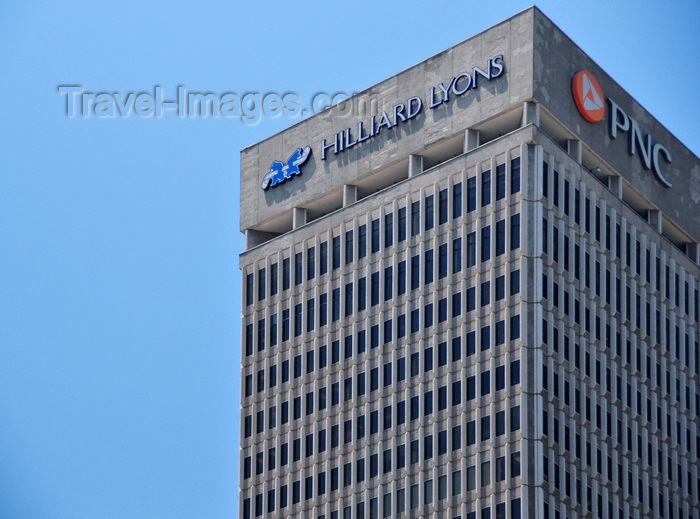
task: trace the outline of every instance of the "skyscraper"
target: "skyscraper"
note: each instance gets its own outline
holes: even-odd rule
[[[435,517],[471,519],[609,517],[700,518],[700,372],[698,315],[700,308],[700,161],[537,9],[532,7],[356,95],[349,100],[244,150],[241,157],[241,228],[247,239],[240,261],[243,277],[240,517],[342,518]]]

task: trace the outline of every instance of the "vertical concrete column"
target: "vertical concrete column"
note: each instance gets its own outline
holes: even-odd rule
[[[650,225],[660,233],[662,232],[662,215],[661,211],[657,210],[648,210],[647,220]]]
[[[409,178],[413,177],[423,172],[423,157],[420,155],[415,155],[411,154],[409,157],[409,169],[408,174]]]
[[[358,194],[357,186],[347,184],[343,186],[343,208],[354,203],[357,201],[357,192]]]
[[[296,229],[306,224],[307,222],[307,210],[303,208],[299,207],[295,207],[293,210],[293,229]]]
[[[255,232],[250,229],[246,229],[244,233],[245,239],[245,246],[246,250],[250,249],[256,245],[256,241],[253,233]]]
[[[582,163],[582,142],[577,139],[568,139],[567,142],[567,150],[568,154],[574,158],[579,164]]]
[[[623,188],[622,177],[615,175],[611,175],[607,177],[608,188],[619,198],[622,199],[623,193]]]
[[[480,145],[480,132],[477,130],[467,128],[465,131],[463,150],[463,153],[466,153],[474,149]]]
[[[540,126],[540,105],[534,102],[526,101],[523,106],[523,111],[522,122],[521,126],[525,126],[529,124],[532,124],[538,127]]]

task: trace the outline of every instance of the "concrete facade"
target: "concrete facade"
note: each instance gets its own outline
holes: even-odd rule
[[[700,395],[699,312],[700,162],[534,7],[356,95],[358,99],[379,100],[372,113],[342,116],[340,106],[310,118],[241,152],[241,230],[246,233],[246,250],[242,255],[241,430],[240,517],[366,518],[393,517],[497,518],[614,517],[700,517]],[[629,152],[627,134],[610,139],[607,119],[593,125],[583,120],[570,94],[573,75],[584,68],[597,78],[604,92],[673,156],[663,171],[674,187],[666,187]],[[341,152],[320,146],[348,127],[357,139],[357,125],[416,96],[424,103],[421,113]],[[504,71],[430,109],[431,90],[466,71],[473,77],[499,55]],[[274,160],[285,161],[297,147],[314,149],[299,175],[263,192],[260,183]]]

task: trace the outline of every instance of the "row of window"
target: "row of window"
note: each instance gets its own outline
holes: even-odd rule
[[[683,505],[677,500],[677,491],[672,482],[672,491],[661,489],[654,491],[654,486],[648,478],[640,477],[635,478],[631,469],[624,473],[622,463],[617,463],[617,486],[624,492],[625,500],[631,502],[635,501],[640,503],[657,517],[661,518],[666,517],[664,503],[668,503],[669,517],[684,517]],[[593,488],[589,485],[585,486],[586,494],[582,494],[584,489],[582,480],[574,477],[565,464],[561,465],[543,456],[543,473],[545,482],[550,484],[557,491],[569,498],[571,502],[585,507],[589,514],[593,512]],[[613,503],[608,499],[607,516],[604,506],[604,495],[597,492],[597,517],[613,518]],[[608,471],[612,473],[612,459],[608,456]],[[700,477],[696,479],[697,492],[700,493]],[[551,517],[547,505],[545,505],[545,518]],[[618,517],[624,517],[623,510],[618,508]],[[691,474],[688,470],[688,481],[691,482]],[[690,484],[690,494],[692,499],[693,490]],[[561,517],[557,510],[554,517]],[[600,482],[599,487],[607,492]],[[608,491],[611,495],[615,490]],[[614,480],[609,476],[609,482]],[[645,478],[648,484],[645,485]]]
[[[652,477],[656,477],[672,484],[679,489],[685,489],[693,496],[692,476],[691,471],[687,470],[687,479],[684,484],[683,463],[674,463],[672,455],[664,456],[661,447],[654,449],[652,441],[644,441],[641,433],[635,435],[631,427],[624,428],[621,420],[617,420],[615,443],[605,442],[607,455],[599,447],[595,449],[590,441],[583,441],[580,433],[571,430],[567,424],[561,430],[559,420],[555,415],[550,422],[548,411],[543,411],[543,434],[549,437],[552,443],[563,448],[567,452],[573,453],[576,458],[597,472],[597,474],[622,488],[624,481],[622,474],[622,460],[626,459],[631,463],[633,458],[629,455],[636,455],[638,460],[633,463],[638,466],[642,460],[646,465],[655,470],[646,472]],[[612,427],[613,418],[607,412],[607,428],[609,432],[608,437],[613,438]],[[617,474],[614,470],[613,458],[609,453],[618,452]],[[600,408],[598,407],[596,416],[597,422],[596,426],[602,429]],[[700,445],[700,438],[695,439]],[[606,457],[608,464],[603,464]],[[559,437],[563,431],[563,438]],[[628,487],[629,492],[633,491]]]
[[[461,405],[463,397],[468,401],[474,400],[477,396],[484,396],[491,393],[491,370],[483,370],[479,376],[473,375],[465,378],[464,395],[461,380],[452,382],[450,405],[454,406]],[[323,386],[314,396],[314,391],[307,392],[303,400],[304,408],[302,410],[302,396],[291,398],[291,420],[298,420],[314,413],[315,407],[319,412],[326,409],[328,405],[327,387]],[[448,408],[448,385],[438,387],[435,396],[432,390],[424,392],[423,399],[422,416],[430,416],[433,412],[435,398],[438,412]],[[342,385],[343,390],[342,397],[345,402],[364,396],[367,390],[366,372],[356,374],[354,381],[355,388],[353,392],[353,377],[345,378]],[[494,391],[499,391],[506,388],[506,374],[505,365],[495,368],[495,378]],[[520,360],[510,363],[509,383],[512,387],[520,383]],[[421,418],[419,396],[414,396],[409,399],[410,421]],[[330,406],[340,405],[341,400],[341,382],[331,383],[330,398]],[[266,430],[265,409],[256,412],[255,431],[258,435]],[[406,401],[400,401],[396,407],[396,426],[404,424],[406,420]],[[287,424],[290,420],[290,401],[283,401],[280,407],[280,424]],[[379,390],[379,368],[373,368],[370,372],[369,393]],[[277,427],[277,405],[271,405],[268,411],[267,430]],[[379,423],[379,411],[371,411],[370,416],[370,434],[378,433]],[[392,405],[384,407],[383,422],[385,430],[392,427]],[[244,438],[252,436],[253,415],[245,415],[244,420]],[[392,364],[387,362],[384,366],[384,388],[391,384],[392,376]],[[361,422],[362,428],[357,430],[364,432],[364,417]]]
[[[593,335],[598,342],[604,340],[605,345],[620,356],[623,343],[621,336],[621,326],[617,324],[615,314],[611,315],[611,322],[616,323],[616,332],[612,333],[611,325],[607,323],[604,338],[603,321],[599,312],[594,308],[590,308],[585,300],[580,300],[573,294],[565,289],[560,289],[559,284],[549,278],[546,273],[542,273],[541,293],[545,300],[551,300],[552,307],[563,310],[563,315],[570,318],[573,312],[573,320],[576,325],[583,325],[583,330]],[[636,316],[641,328],[643,324],[648,337],[665,350],[700,375],[700,355],[698,355],[698,339],[692,340],[693,328],[688,327],[688,332],[683,333],[679,323],[672,327],[671,315],[662,318],[662,311],[658,308],[652,313],[651,300],[645,303],[646,318],[643,322],[639,319],[642,314],[641,298],[637,296],[636,300],[638,304]],[[547,326],[545,321],[543,340],[547,343]],[[555,346],[560,343],[554,341]],[[628,297],[630,292],[626,290]]]
[[[313,332],[317,324],[321,327],[326,326],[328,319],[328,294],[320,294],[320,306],[317,312],[315,298],[309,298],[306,302],[306,313],[303,303],[294,304],[292,317],[290,308],[283,309],[281,327],[277,313],[271,314],[267,319],[263,317],[257,321],[257,335],[253,322],[245,325],[245,348],[246,356],[253,355],[257,343],[257,351],[263,351],[268,343],[270,347],[290,340],[292,333],[294,337],[299,337],[303,334]],[[397,338],[418,332],[432,327],[435,322],[442,323],[451,318],[459,317],[463,312],[471,312],[477,309],[477,287],[469,287],[464,293],[455,291],[450,298],[446,297],[439,299],[436,305],[431,302],[424,303],[422,316],[419,308],[412,309],[408,314],[408,324],[406,314],[401,314],[397,317],[395,331],[393,319],[389,319],[383,322],[383,343],[392,342],[395,333]],[[509,285],[506,289],[506,275],[498,276],[493,283],[489,280],[481,283],[478,292],[478,305],[483,307],[495,302],[504,300],[507,293],[513,296],[520,292],[520,270],[514,270],[509,275]],[[339,287],[331,292],[331,317],[333,322],[340,320],[341,308],[341,291]],[[343,297],[346,317],[353,314],[353,282],[345,284]],[[366,290],[361,277],[357,302],[359,307],[364,311],[366,299]],[[372,348],[379,345],[379,325],[373,325],[370,338]],[[375,301],[374,287],[372,289],[372,305],[378,304],[378,287]],[[362,334],[362,339],[358,339],[358,344],[364,347],[366,338]],[[373,274],[372,285],[379,285],[378,274],[375,281]],[[518,337],[511,329],[511,340]],[[390,280],[391,274],[384,273]],[[365,349],[358,347],[361,353]]]
[[[380,516],[379,498],[370,498],[368,516],[373,519],[393,517],[426,506],[461,495],[463,491],[470,492],[479,487],[491,485],[492,475],[495,484],[507,479],[506,456],[496,458],[493,470],[490,461],[483,462],[480,466],[470,466],[465,471],[465,482],[462,481],[462,470],[453,471],[449,480],[447,474],[423,481],[422,485],[417,483],[409,486],[408,500],[405,489],[398,489],[395,495],[387,493],[382,496]],[[342,487],[347,487],[365,480],[365,459],[355,461],[355,478],[353,478],[353,463],[348,463],[341,467],[332,468],[329,472],[329,476],[324,472],[295,481],[290,485],[281,485],[277,496],[274,488],[267,491],[267,506],[264,508],[264,493],[258,493],[253,500],[246,498],[243,502],[243,518],[248,519],[253,516],[259,517],[297,504],[337,490]],[[520,497],[511,501],[509,515],[506,515],[506,503],[498,503],[495,508],[495,519],[519,519],[521,515]],[[520,452],[513,452],[510,456],[510,479],[520,476]],[[355,505],[355,519],[365,518],[365,504],[361,502]],[[378,472],[378,456],[373,454],[368,463],[371,475],[373,469]],[[491,519],[491,507],[481,508],[481,519]],[[343,510],[343,519],[352,519],[352,506],[345,506]],[[469,512],[466,519],[476,519],[476,512]],[[338,518],[338,510],[330,513],[331,519]],[[324,518],[326,514],[321,514],[318,519]]]
[[[274,446],[268,450],[265,464],[265,454],[262,450],[254,456],[246,456],[243,461],[243,480],[260,475],[265,471],[276,471],[278,462],[281,468],[302,460],[302,438],[297,438],[289,442],[281,443],[279,450]],[[472,446],[481,441],[486,441],[506,434],[507,430],[514,432],[520,430],[520,406],[512,406],[509,412],[509,419],[506,423],[506,410],[494,413],[493,421],[491,415],[482,416],[478,425],[475,419],[466,423],[466,446]],[[411,465],[434,458],[436,448],[438,457],[448,452],[448,431],[444,430],[437,434],[436,447],[432,433],[424,437],[421,450],[420,440],[414,440],[408,443],[408,460]],[[339,447],[341,443],[346,444],[366,438],[365,416],[358,416],[353,430],[353,420],[346,420],[343,425],[343,435],[338,424],[330,427],[330,450]],[[308,458],[327,451],[327,430],[323,429],[305,436],[303,457]],[[406,445],[398,445],[392,458],[392,449],[386,449],[383,453],[383,474],[391,473],[393,459],[395,469],[406,468]],[[462,449],[462,425],[452,427],[451,450],[456,451]],[[369,435],[378,433],[379,425],[378,412],[373,412]],[[370,456],[370,477],[377,476],[377,454]],[[384,413],[384,431],[392,427],[386,423],[391,421],[391,406],[386,407]],[[358,483],[365,479],[362,471],[362,479],[358,479]]]
[[[696,282],[690,277],[682,282],[680,272],[676,272],[672,275],[670,258],[665,261],[648,247],[644,246],[637,237],[633,237],[630,229],[635,230],[631,225],[623,232],[621,223],[613,223],[610,213],[603,216],[600,206],[595,205],[595,216],[592,220],[591,202],[589,198],[584,197],[584,230],[609,251],[614,253],[621,266],[625,266],[648,284],[652,285],[679,309],[689,316],[691,311],[690,302],[694,292],[694,320],[699,321],[700,307],[700,290],[691,286]],[[560,262],[559,251],[560,244],[558,227],[543,217],[542,225],[543,241],[543,252],[551,256],[554,262]],[[562,258],[565,271],[569,269],[569,237],[563,232]],[[574,189],[574,222],[581,226],[580,209],[580,190]],[[555,169],[552,196],[554,206],[559,208],[559,174]],[[564,214],[570,217],[570,208],[569,197],[570,189],[568,180],[564,180]],[[548,164],[543,162],[543,196],[548,199]],[[574,250],[574,268],[578,274],[580,253],[577,243]],[[590,279],[590,259],[587,254],[585,264],[587,268],[586,281]],[[591,229],[591,220],[594,226],[593,233]],[[601,229],[604,221],[604,233]],[[601,267],[597,264],[598,273]],[[590,288],[588,281],[585,285]]]
[[[601,343],[606,349],[628,364],[630,368],[635,368],[638,374],[634,377],[636,381],[658,388],[662,395],[674,399],[689,411],[700,414],[700,400],[697,395],[686,382],[686,374],[681,371],[677,372],[674,365],[668,366],[662,355],[662,351],[650,344],[647,348],[648,353],[644,356],[640,347],[641,341],[637,341],[634,336],[629,336],[624,340],[620,329],[614,333],[611,324],[607,323],[605,327],[605,336]],[[553,352],[557,354],[562,350],[565,361],[570,361],[571,351],[571,341],[566,331],[561,339],[559,329],[547,320],[543,318],[542,325],[542,340],[545,345],[551,344]],[[573,351],[574,364],[576,368],[581,369],[581,348],[575,343]],[[595,350],[585,352],[584,363],[586,376],[591,376],[591,351],[595,354]],[[690,336],[686,333],[685,348],[686,359],[691,356],[691,345]],[[596,383],[601,384],[601,361],[596,358]],[[610,392],[610,368],[606,367],[606,384]],[[602,330],[600,320],[596,317],[596,338]],[[664,364],[663,369],[661,362],[654,362],[652,355]],[[698,365],[698,356],[696,352],[694,364]],[[694,351],[698,351],[697,342]],[[670,381],[675,380],[675,386]]]
[[[299,378],[304,374],[311,374],[316,369],[320,370],[326,367],[328,362],[328,350],[327,345],[322,345],[315,350],[311,349],[306,352],[305,358],[300,354],[295,356],[291,362],[292,371],[290,371],[290,360],[286,359],[281,361],[279,371],[282,384],[288,382],[292,373],[294,378]],[[448,364],[448,349],[450,362],[456,362],[462,359],[463,349],[461,336],[453,337],[449,349],[447,341],[440,342],[436,348],[432,347],[422,348],[423,358],[423,373],[428,373],[433,369],[436,354],[438,367],[442,367]],[[278,365],[274,364],[268,367],[268,373],[266,378],[264,369],[258,370],[255,380],[255,391],[259,393],[264,392],[266,387],[265,381],[267,377],[267,389],[275,388],[278,383]],[[396,362],[396,384],[406,379],[407,357],[401,357]],[[419,352],[414,352],[408,359],[411,378],[420,374]],[[476,332],[469,332],[466,336],[466,357],[476,354]],[[252,397],[254,385],[253,374],[249,374],[244,377],[244,397]],[[332,341],[331,358],[333,364],[340,362],[341,355],[340,340]],[[345,336],[343,355],[345,359],[351,358],[353,354],[352,335]],[[384,363],[384,386],[391,385],[392,362]],[[511,381],[515,380],[519,381],[519,360],[511,362]],[[372,390],[377,389],[379,377],[379,368],[373,368],[370,375]],[[505,381],[505,366],[496,367],[496,379]],[[361,330],[357,335],[360,344],[365,332]],[[499,329],[504,321],[500,321],[495,327]],[[365,352],[361,347],[359,353]]]
[[[506,321],[502,320],[495,323],[495,326],[485,325],[480,328],[477,343],[477,330],[467,332],[463,341],[462,336],[452,337],[450,349],[450,361],[457,362],[464,356],[469,357],[476,354],[478,345],[481,352],[491,349],[491,343],[500,346],[506,342]],[[282,385],[290,380],[290,373],[295,379],[301,377],[303,373],[310,374],[316,369],[321,370],[328,366],[328,345],[321,345],[315,350],[309,350],[305,353],[305,367],[302,365],[304,358],[301,354],[295,356],[291,361],[292,374],[290,370],[290,359],[281,360],[279,370]],[[359,330],[356,335],[356,350],[353,352],[353,335],[348,335],[344,337],[342,353],[343,359],[348,359],[366,352],[366,339],[365,330]],[[509,340],[517,340],[520,336],[520,314],[509,317],[510,327]],[[437,345],[437,356],[438,368],[448,363],[448,342],[444,341]],[[424,363],[424,373],[433,369],[435,351],[432,346],[423,349]],[[339,339],[331,342],[331,364],[338,364],[341,360],[341,344]],[[268,369],[268,389],[274,388],[277,384],[278,365],[270,365]],[[253,395],[253,374],[246,374],[244,378],[244,397]],[[397,383],[405,378],[406,366],[406,357],[397,360]],[[265,370],[258,370],[256,381],[257,392],[265,391]],[[410,363],[411,377],[418,374],[418,352],[410,355]],[[376,325],[371,328],[371,347],[376,348],[379,344],[379,327]],[[385,322],[384,332],[385,342],[390,333],[391,319]],[[391,370],[391,363],[387,364]]]
[[[686,378],[683,372],[673,375],[669,369],[663,369],[659,362],[653,363],[651,356],[644,356],[646,371],[642,370],[643,357],[638,346],[636,352],[638,374],[633,377],[625,377],[633,383],[627,382],[626,398],[623,403],[623,393],[624,387],[620,368],[615,364],[611,364],[615,371],[605,365],[605,361],[595,358],[595,381],[598,387],[603,387],[603,382],[607,392],[631,409],[635,406],[632,397],[632,387],[645,384],[645,393],[651,394],[656,388],[658,397],[664,400],[670,406],[674,398],[679,405],[684,406],[688,413],[696,416],[700,414],[700,399],[695,389],[686,383]],[[592,361],[591,353],[586,351],[584,357],[584,369],[587,377],[592,377],[591,369]],[[642,392],[637,390],[636,408],[638,414],[642,416]],[[580,348],[577,343],[574,347],[575,366],[580,369]],[[553,378],[553,389],[557,397],[559,390],[559,379],[555,370]],[[554,350],[558,353],[558,329],[553,326],[554,336]],[[563,342],[565,357],[568,361],[569,341],[566,335]],[[626,356],[631,363],[631,341],[627,340]],[[565,395],[568,401],[568,381],[564,380]],[[545,365],[544,378],[544,387],[547,388],[547,370]],[[622,341],[616,336],[615,350]],[[655,377],[652,377],[652,367],[655,367]],[[649,422],[651,413],[647,412]],[[649,408],[651,400],[647,398]]]
[[[420,288],[422,274],[422,285],[426,286],[432,283],[436,275],[438,279],[446,278],[450,272],[456,274],[462,270],[462,238],[456,238],[452,240],[451,261],[449,261],[450,251],[447,243],[439,245],[436,263],[434,249],[429,249],[423,252],[423,266],[421,270],[421,255],[412,255],[409,265],[405,259],[396,265],[396,283],[394,283],[394,266],[389,266],[384,269],[383,282],[380,283],[380,272],[375,272],[370,275],[370,285],[368,294],[367,278],[363,277],[358,280],[357,310],[362,312],[366,307],[369,294],[372,307],[380,302],[380,286],[383,286],[383,301],[391,300],[395,289],[398,296],[405,294],[408,288],[415,290]],[[480,232],[480,245],[477,245],[477,231],[472,232],[467,235],[466,249],[467,267],[471,267],[477,264],[477,250],[480,250],[480,259],[483,263],[491,258],[491,225],[482,228]],[[506,219],[496,222],[495,248],[494,253],[496,257],[506,253]],[[511,215],[510,251],[520,247],[520,214]],[[352,282],[346,285],[345,306],[345,316],[351,315],[353,311]],[[339,297],[337,301],[338,315],[334,314],[334,321],[339,317]],[[258,272],[264,275],[265,267]],[[349,286],[351,293],[346,293]]]
[[[270,265],[269,280],[269,290],[266,282],[268,278],[265,267],[257,270],[257,291],[255,275],[251,273],[246,275],[245,292],[246,305],[251,305],[256,299],[259,301],[277,294],[281,288],[283,292],[291,287],[292,280],[296,286],[315,278],[317,274],[321,275],[328,274],[329,266],[334,270],[340,268],[342,264],[350,264],[367,256],[368,250],[373,254],[380,251],[381,247],[387,248],[393,246],[395,238],[398,243],[407,240],[407,230],[413,237],[434,227],[434,195],[427,195],[425,199],[421,216],[421,201],[412,202],[410,206],[410,226],[407,217],[407,207],[398,208],[396,216],[397,224],[396,235],[394,231],[394,213],[385,214],[383,229],[380,225],[380,219],[371,220],[369,240],[366,223],[357,228],[357,240],[353,230],[347,230],[344,235],[344,246],[341,251],[341,235],[331,238],[330,257],[328,241],[320,242],[318,259],[315,246],[307,247],[305,259],[302,252],[295,253],[292,273],[292,258],[283,258],[280,281],[279,263],[275,262]],[[449,210],[448,205],[449,196],[448,189],[442,189],[438,195],[438,224],[442,225],[448,221]],[[462,216],[462,183],[457,183],[451,187],[452,195],[452,218],[456,219]],[[467,181],[467,205],[466,209],[468,213],[476,210],[477,182],[475,176]],[[481,206],[485,206],[491,203],[490,171],[483,171],[482,175]],[[512,160],[511,175],[511,191],[513,195],[520,191],[520,159],[516,158]],[[505,199],[505,165],[498,165],[496,179],[497,179],[496,200]],[[505,219],[497,223],[496,236],[505,235]],[[505,241],[501,248],[505,249]],[[490,234],[490,227],[486,232]],[[519,228],[517,233],[519,242]]]
[[[602,271],[600,262],[595,261],[594,275],[590,276],[592,264],[588,253],[585,253],[585,272],[584,283],[587,288],[594,290],[596,296],[624,319],[658,343],[663,344],[668,352],[673,354],[689,368],[700,374],[700,360],[698,355],[691,355],[690,323],[688,323],[689,332],[685,332],[685,353],[683,356],[683,347],[681,322],[676,314],[675,336],[672,332],[670,313],[665,304],[660,306],[653,298],[640,292],[636,283],[624,283],[619,275],[613,276],[609,268]],[[550,280],[546,273],[543,273],[541,293],[544,299],[551,299],[552,304],[556,309],[563,305],[564,315],[570,315],[571,293],[566,289],[560,290],[559,284]],[[579,301],[575,299],[574,312],[578,312]],[[576,279],[580,280],[578,270],[575,274]],[[666,315],[665,320],[661,320],[664,312]],[[652,305],[657,308],[652,312]]]
[[[638,375],[627,378],[637,384],[653,385],[646,388],[650,393],[654,390],[654,385],[659,391],[659,396],[670,404],[669,399],[675,399],[678,404],[683,405],[687,411],[696,415],[700,414],[700,399],[694,389],[686,383],[683,372],[674,377],[669,369],[662,369],[660,362],[653,363],[651,355],[643,356],[638,346],[636,353]],[[602,364],[599,358],[595,358],[595,381],[598,387],[603,387],[603,368],[605,368],[604,384],[607,392],[613,395],[613,387],[612,380],[616,381],[614,394],[618,400],[622,401],[623,386],[619,368],[615,363],[611,364],[615,371],[605,365],[605,359]],[[592,363],[591,352],[586,351],[584,357],[584,371],[587,377],[592,377],[591,369]],[[575,365],[579,370],[581,367],[581,349],[577,343],[574,347],[574,355]],[[565,359],[569,360],[569,342],[568,337],[564,336],[563,346]],[[627,382],[628,394],[626,404],[629,408],[633,407],[630,394],[632,385]],[[631,364],[631,343],[628,339],[626,350],[626,357]],[[559,390],[558,377],[555,372],[553,388],[556,394]],[[558,338],[557,328],[553,326],[554,340]],[[558,352],[557,342],[554,342],[554,352]],[[642,371],[642,361],[646,365],[646,370]],[[655,378],[652,376],[652,369],[655,365]],[[545,370],[545,387],[547,387],[546,374]],[[616,348],[622,341],[616,342]],[[637,408],[641,407],[638,399]],[[657,352],[652,351],[656,356]]]
[[[643,396],[641,390],[634,391],[632,384],[628,383],[624,386],[618,375],[615,390],[615,395],[617,399],[650,424],[660,433],[664,434],[666,438],[673,440],[677,446],[684,448],[689,452],[693,452],[692,430],[688,427],[683,435],[682,420],[673,420],[671,413],[662,413],[662,401],[654,406],[651,398]],[[566,378],[561,385],[557,372],[553,370],[551,383],[549,379],[548,367],[543,364],[543,387],[546,391],[551,387],[551,395],[571,409],[570,401],[573,402],[573,411],[600,430],[603,430],[603,419],[605,419],[605,429],[607,436],[613,437],[613,412],[607,411],[604,415],[600,404],[595,401],[595,423],[592,418],[592,402],[590,396],[582,394],[578,386],[571,392],[569,382]],[[627,444],[623,443],[622,420],[617,419],[617,441],[622,447],[626,447],[628,452],[633,452],[634,446],[631,439],[632,429],[628,426]],[[609,370],[606,374],[606,389],[612,395],[611,378]],[[695,436],[695,454],[700,453],[700,435]],[[559,431],[555,420],[554,432],[557,443]],[[641,442],[638,446],[638,457],[642,460]],[[653,458],[648,455],[647,462],[652,463]],[[568,437],[565,444],[568,451]],[[653,434],[652,430],[647,434]],[[544,427],[545,433],[548,429]]]

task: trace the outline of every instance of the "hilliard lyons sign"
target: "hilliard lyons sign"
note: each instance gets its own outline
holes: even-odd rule
[[[628,132],[628,153],[632,156],[639,150],[642,164],[645,169],[653,171],[658,181],[666,187],[672,187],[671,183],[664,177],[661,165],[661,156],[665,163],[671,164],[672,160],[670,152],[662,145],[653,141],[651,134],[642,135],[638,122],[626,114],[623,109],[608,97],[609,111],[609,124],[608,128],[610,137],[616,139],[619,132]],[[594,76],[588,71],[582,70],[574,76],[572,84],[572,91],[575,103],[582,116],[589,122],[594,123],[598,122],[604,118],[605,108],[602,91]]]
[[[357,125],[357,133],[353,135],[352,128],[348,128],[334,135],[329,144],[325,138],[321,143],[321,160],[325,160],[327,150],[332,148],[334,154],[340,153],[374,137],[379,136],[383,128],[391,129],[412,119],[421,113],[425,104],[420,96],[408,98],[405,103],[399,103],[393,106],[388,112],[384,111],[378,116],[373,115],[368,122],[360,121]],[[428,108],[433,109],[450,102],[451,96],[458,97],[465,95],[468,91],[478,89],[480,82],[480,78],[490,81],[501,76],[504,71],[503,55],[499,54],[492,59],[487,60],[486,70],[473,66],[470,72],[463,72],[451,78],[446,85],[442,83],[430,88],[428,99]]]
[[[331,149],[335,155],[380,135],[382,130],[395,128],[419,115],[426,105],[428,109],[435,109],[450,102],[454,98],[463,96],[471,90],[479,88],[482,80],[491,81],[501,76],[505,68],[503,55],[499,54],[488,60],[484,69],[476,66],[451,78],[449,81],[430,88],[426,100],[419,96],[411,97],[404,102],[396,104],[388,111],[384,111],[379,115],[372,115],[368,121],[357,122],[356,130],[349,127],[335,134],[329,143],[325,138],[321,142],[321,160],[325,160],[327,151]],[[261,185],[263,190],[273,187],[301,173],[300,167],[312,152],[309,146],[303,149],[299,148],[289,158],[286,164],[279,161],[273,162]]]

